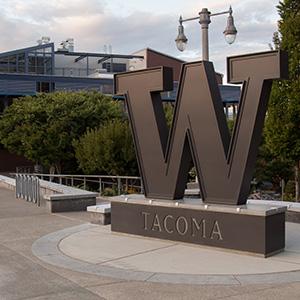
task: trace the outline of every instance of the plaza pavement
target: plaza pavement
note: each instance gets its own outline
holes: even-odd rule
[[[130,279],[130,271],[127,278],[123,276],[108,277],[102,272],[96,272],[96,265],[102,264],[99,258],[104,254],[95,255],[99,241],[97,238],[103,234],[109,235],[109,227],[95,227],[95,225],[88,225],[89,218],[86,212],[50,214],[43,208],[39,208],[32,204],[19,199],[15,199],[13,191],[0,188],[0,299],[112,299],[220,299],[300,299],[300,276],[295,272],[290,272],[295,276],[290,281],[275,280],[271,283],[257,282],[251,285],[244,282],[239,282],[238,276],[233,284],[200,284],[166,283],[149,281],[149,276],[138,280]],[[51,247],[60,233],[62,238],[60,245],[63,259],[59,264],[60,255],[51,254]],[[118,248],[124,247],[124,237],[119,239],[114,236],[114,245],[110,254],[109,248],[105,248],[107,255],[113,255]],[[94,268],[95,272],[87,272],[83,269],[74,271],[73,260]],[[139,260],[128,257],[131,266],[135,268],[141,268],[144,266],[137,266]],[[184,266],[183,258],[192,263],[188,260],[193,258],[187,252],[187,256],[183,253],[179,263]],[[38,258],[32,251],[33,249],[37,255],[48,251],[47,259]],[[122,272],[129,266],[124,264],[114,265]],[[293,268],[300,263],[297,258],[291,262]],[[243,259],[239,262],[232,262],[234,268],[238,268],[238,263],[243,264]],[[286,259],[281,267],[286,268],[289,263]],[[44,244],[46,239],[49,243],[47,248],[42,248]],[[160,265],[161,271],[167,271],[166,266]],[[70,258],[69,265],[65,265],[68,256]],[[148,271],[155,267],[148,264]],[[82,252],[78,249],[78,245],[82,245]],[[149,243],[163,243],[154,240]],[[140,264],[145,264],[146,260],[141,260]],[[221,257],[228,255],[220,252]],[[273,264],[278,263],[273,259]],[[55,260],[51,262],[51,256]],[[249,263],[249,257],[245,258]],[[227,262],[230,266],[229,257]],[[177,273],[181,270],[175,269]],[[39,247],[35,247],[40,242]],[[193,263],[197,265],[197,260]],[[298,253],[294,253],[297,257]]]

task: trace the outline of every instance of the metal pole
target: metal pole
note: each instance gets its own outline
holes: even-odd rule
[[[285,186],[285,182],[283,178],[281,181],[281,201],[284,201],[284,196]]]
[[[15,183],[16,181],[16,198],[19,198],[19,176],[20,175],[16,174]]]
[[[37,196],[38,206],[42,205],[41,204],[40,191],[39,177],[38,179],[38,177],[36,178],[37,182]]]
[[[99,178],[99,193],[101,196],[102,192],[102,180],[103,179]]]
[[[209,55],[208,38],[208,25],[207,28],[202,27],[202,59],[205,61],[209,61]]]
[[[209,46],[208,31],[209,25],[211,22],[210,17],[210,13],[207,8],[203,8],[201,12],[199,14],[200,17],[199,22],[201,26],[202,32],[202,60],[207,61],[209,60]]]
[[[118,186],[118,195],[122,194],[121,193],[121,178],[119,177],[117,178]]]
[[[143,194],[144,192],[144,190],[143,181],[141,177],[140,179],[141,190],[140,193]]]

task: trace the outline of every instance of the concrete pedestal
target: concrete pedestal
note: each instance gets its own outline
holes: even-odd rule
[[[107,225],[111,223],[111,207],[109,203],[104,203],[106,204],[100,204],[92,206],[88,206],[87,209],[87,211],[90,215],[92,224]]]
[[[114,197],[111,202],[111,229],[112,231],[170,240],[223,248],[246,252],[267,257],[284,250],[285,244],[285,215],[286,207],[273,207],[269,205],[256,205],[250,204],[243,206],[204,205],[199,199],[185,199],[179,202],[169,201],[159,201],[144,198],[141,194],[128,197]]]

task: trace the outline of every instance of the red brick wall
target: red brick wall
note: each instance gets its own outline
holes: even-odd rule
[[[182,62],[179,61],[170,57],[155,52],[150,50],[147,50],[147,68],[159,66],[165,66],[169,67],[173,69],[173,80],[178,81],[179,79]]]

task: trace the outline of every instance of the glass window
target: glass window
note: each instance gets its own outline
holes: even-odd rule
[[[126,64],[120,63],[104,63],[103,62],[102,67],[108,71],[106,72],[125,72],[126,70]]]
[[[36,73],[39,74],[43,74],[45,73],[44,58],[43,56],[37,55],[36,58]]]
[[[28,51],[20,52],[15,54],[0,58],[0,72],[11,73],[16,73],[14,72],[22,73],[26,73],[26,62],[28,65],[28,73],[39,74],[47,74],[52,75],[52,47],[47,47],[49,48],[39,49]],[[26,57],[28,58],[27,63],[26,61]]]
[[[28,73],[36,73],[36,58],[35,53],[31,52],[29,53],[28,54]]]
[[[17,63],[18,65],[17,72],[21,73],[25,73],[25,53],[19,53],[17,56]]]
[[[44,60],[45,68],[45,74],[47,74],[51,75],[52,73],[52,57],[46,56]]]
[[[39,92],[44,93],[48,93],[54,91],[55,88],[54,83],[48,82],[36,82],[36,91]]]
[[[38,50],[28,53],[28,71],[29,73],[42,74],[52,74],[52,59],[51,52],[48,52],[47,49],[38,49]]]
[[[16,55],[11,55],[13,56],[9,56],[8,59],[8,72],[11,73],[16,73],[17,71],[17,67],[16,62],[17,64],[17,59]]]
[[[8,71],[8,57],[3,57],[1,58],[0,59],[0,72],[4,72],[7,73]]]

